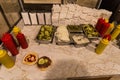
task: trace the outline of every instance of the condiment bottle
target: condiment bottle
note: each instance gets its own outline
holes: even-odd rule
[[[20,46],[24,49],[26,49],[28,46],[28,44],[24,35],[21,31],[20,28],[15,26],[13,29],[13,32],[17,39]]]
[[[101,27],[102,28],[105,21],[104,18],[99,18],[95,27],[98,32],[100,32]]]
[[[100,30],[100,35],[103,37],[110,26],[110,23],[109,25],[107,18],[104,23],[102,28]]]
[[[8,54],[6,50],[1,49],[0,52],[0,63],[2,64],[7,68],[12,68],[14,66],[15,62]]]
[[[23,34],[20,32],[19,32],[16,37],[20,45],[23,49],[26,49],[28,46],[27,40],[26,39],[24,35],[25,34]]]
[[[119,35],[120,31],[120,25],[118,25],[111,34],[111,40],[113,40]]]
[[[17,46],[19,46],[19,43],[16,37],[16,34],[17,36],[18,32],[21,32],[20,28],[19,28],[16,26],[15,26],[12,31],[13,34],[12,35],[15,41]]]
[[[111,25],[110,26],[106,32],[105,35],[108,34],[110,34],[114,28],[114,22],[113,22],[109,24]]]
[[[16,56],[19,52],[16,45],[15,41],[13,39],[12,35],[8,33],[5,33],[2,38],[1,40],[2,40],[4,46],[10,51],[13,56]]]
[[[97,54],[101,54],[109,43],[108,39],[102,39],[96,48],[95,51]]]

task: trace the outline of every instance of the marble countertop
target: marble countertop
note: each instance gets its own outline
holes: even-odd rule
[[[0,67],[0,80],[37,80],[56,79],[56,80],[71,77],[75,77],[92,76],[109,75],[113,75],[120,74],[120,49],[119,49],[112,45],[112,41],[107,47],[101,55],[97,55],[94,51],[94,45],[93,47],[91,46],[95,44],[92,44],[86,47],[75,48],[73,45],[63,45],[65,46],[56,45],[55,43],[49,44],[39,44],[34,41],[36,40],[34,40],[40,28],[40,26],[24,26],[22,30],[28,40],[29,46],[27,49],[21,49],[20,47],[19,53],[16,57],[16,62],[14,67],[10,69],[7,69],[3,66]],[[37,66],[36,64],[31,66],[23,64],[22,61],[22,60],[25,55],[26,54],[31,52],[35,52],[40,56],[38,57],[46,56],[50,57],[52,61],[52,62],[51,66],[46,69],[45,71],[41,71]],[[98,41],[95,42],[98,43]]]

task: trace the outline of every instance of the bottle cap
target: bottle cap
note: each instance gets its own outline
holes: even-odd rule
[[[19,34],[17,33],[21,31],[19,27],[15,26],[13,29],[14,34],[16,35]]]
[[[107,44],[109,43],[108,39],[102,39],[102,43]]]
[[[114,27],[114,23],[113,21],[110,25],[110,27]]]
[[[4,56],[6,53],[6,51],[1,49],[0,52],[0,58]]]
[[[108,23],[110,21],[107,19],[105,19],[105,22]]]

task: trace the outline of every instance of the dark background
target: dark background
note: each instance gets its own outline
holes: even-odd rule
[[[120,11],[119,13],[120,9],[119,4],[120,4],[120,0],[102,0],[102,2],[100,6],[100,9],[106,9],[113,12],[113,13],[110,18],[110,22],[114,21],[118,21],[116,22],[120,23],[120,20],[119,21],[118,16],[120,18],[120,13],[119,15]]]

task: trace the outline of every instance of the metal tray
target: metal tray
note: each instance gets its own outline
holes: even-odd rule
[[[54,42],[53,41],[55,29],[55,26],[51,25],[42,25],[35,39],[35,41],[41,44],[46,44]],[[39,34],[40,36],[42,29],[41,31],[42,27],[46,26],[52,27],[52,32],[50,34],[50,39],[49,40],[45,39],[39,39]],[[45,37],[45,33],[44,31],[44,35]]]
[[[93,25],[89,24],[84,24],[83,26],[82,24],[83,31],[87,37],[87,38],[92,39],[99,39],[100,37],[100,36],[99,32],[95,29]]]
[[[71,38],[69,42],[59,41],[57,37],[55,35],[55,41],[57,45],[70,45],[72,43]]]
[[[67,28],[70,33],[72,33],[81,32],[79,33],[83,32],[82,27],[81,25],[67,25]]]
[[[70,36],[73,42],[72,42],[76,48],[88,46],[87,45],[90,43],[92,42],[82,33],[71,33]],[[75,36],[79,36],[78,37],[79,40],[84,39],[87,39],[88,41],[89,42],[83,43],[77,43],[73,37]],[[81,36],[81,39],[80,38]]]
[[[72,39],[71,39],[69,31],[68,32],[70,41],[67,42],[58,40],[58,37],[57,37],[55,32],[55,43],[58,45],[70,45],[72,43]]]

